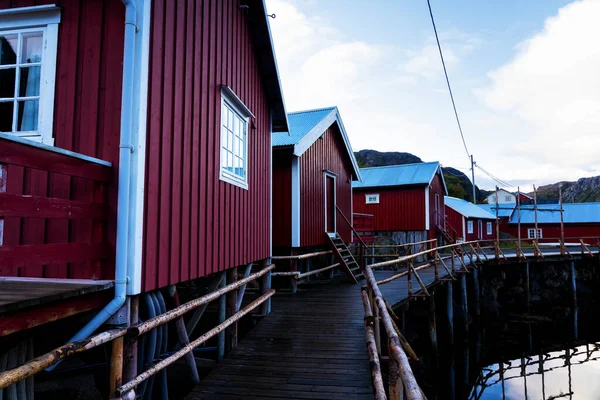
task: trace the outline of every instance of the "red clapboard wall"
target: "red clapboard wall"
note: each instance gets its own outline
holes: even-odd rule
[[[446,195],[444,185],[440,174],[436,173],[430,184],[429,199],[430,228],[428,234],[429,239],[435,239],[438,231],[437,226],[443,226],[444,214],[445,213],[444,196]],[[439,207],[436,212],[436,194]]]
[[[300,205],[301,209],[300,216],[301,222],[300,243],[301,247],[322,245],[326,245],[325,228],[325,193],[324,170],[328,171],[336,175],[336,202],[346,217],[351,221],[352,209],[352,166],[340,132],[336,122],[326,130],[322,139],[318,139],[301,157],[300,165],[301,175],[300,182],[301,198]],[[336,229],[345,242],[351,242],[351,228],[344,222],[342,217],[337,212]]]
[[[386,188],[376,188],[354,189],[353,198],[353,202],[354,212],[358,213],[371,214],[374,216],[373,221],[375,231],[422,231],[426,229],[425,218],[426,213],[425,202],[425,186],[402,186],[404,187]],[[366,204],[366,194],[379,194],[379,204]]]
[[[248,29],[247,14],[237,1],[183,1],[155,0],[152,5],[150,51],[150,69],[146,171],[146,189],[144,235],[143,290],[146,291],[206,275],[232,267],[269,257],[270,253],[270,190],[271,172],[270,111]],[[256,117],[249,131],[248,179],[249,189],[245,190],[219,180],[220,134],[220,85],[228,85]]]
[[[82,1],[78,0],[1,0],[0,9],[55,4],[61,8],[61,20],[59,27],[53,132],[56,147],[109,161],[113,164],[112,175],[106,194],[109,204],[108,223],[99,231],[91,220],[80,220],[6,217],[5,221],[4,245],[25,245],[59,243],[89,243],[99,240],[107,240],[111,247],[108,254],[114,254],[119,135],[120,120],[124,7],[119,0]],[[9,165],[7,172],[6,192],[89,202],[94,201],[94,183],[82,178]],[[114,256],[107,256],[105,262],[100,265],[91,261],[67,263],[56,263],[32,267],[25,266],[3,274],[17,276],[59,278],[111,278],[114,273]]]
[[[291,216],[292,200],[291,173],[292,149],[274,149],[273,154],[273,182],[272,186],[273,196],[273,230],[272,243],[274,248],[290,248],[292,244],[291,241]]]
[[[598,244],[598,237],[600,237],[600,224],[594,223],[569,223],[564,225],[564,232],[565,242],[579,243],[579,240],[573,240],[569,241],[568,238],[573,238],[577,239],[582,238],[590,238],[584,242],[594,245]],[[542,238],[539,242],[558,242],[558,240],[561,236],[560,224],[538,224],[538,229],[542,229]],[[535,229],[535,224],[521,224],[521,238],[524,239],[528,238],[528,229]],[[507,232],[516,238],[518,235],[518,224],[509,224],[506,234]]]

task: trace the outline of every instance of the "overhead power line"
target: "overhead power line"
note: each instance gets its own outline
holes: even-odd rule
[[[447,70],[444,59],[443,54],[438,35],[430,2],[430,0],[427,0],[427,2],[432,23],[441,60],[449,92],[454,112],[458,127],[464,147],[468,157],[471,159],[471,156],[468,150],[467,146],[462,129],[456,106],[448,75]]]
[[[497,177],[486,170],[480,166],[476,164],[477,169],[478,168],[489,177],[497,183],[504,187],[509,188],[513,188],[515,187],[511,184]]]

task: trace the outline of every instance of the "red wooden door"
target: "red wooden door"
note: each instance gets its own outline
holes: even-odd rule
[[[327,175],[325,177],[325,205],[326,233],[336,233],[336,209],[335,186],[335,177]]]

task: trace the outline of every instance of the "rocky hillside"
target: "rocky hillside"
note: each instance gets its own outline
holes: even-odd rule
[[[373,150],[362,150],[354,154],[360,167],[372,167],[393,165],[397,165],[423,162],[420,158],[410,153],[398,152],[381,152]],[[443,171],[444,177],[448,190],[450,196],[472,201],[472,187],[470,179],[462,172],[456,169],[449,167],[443,167]],[[476,187],[478,201],[487,196],[489,192],[482,190]]]
[[[559,186],[562,185],[563,197],[563,202],[596,202],[600,201],[600,176],[585,178],[581,178],[575,182],[562,182],[541,186],[538,189],[538,198],[542,200],[559,199]]]

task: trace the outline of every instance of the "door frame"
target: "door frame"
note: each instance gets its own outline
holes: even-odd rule
[[[478,232],[478,236],[477,234],[478,240],[482,240],[483,238],[483,222],[482,220],[478,220],[478,226],[477,224]]]
[[[325,171],[324,172],[324,182],[323,180],[324,188],[324,219],[325,231],[330,237],[334,237],[337,231],[337,214],[336,210],[337,202],[337,178],[335,174]],[[328,206],[327,191],[327,179],[328,177],[333,179],[333,193],[334,211],[333,216],[334,232],[328,232],[327,229]]]

